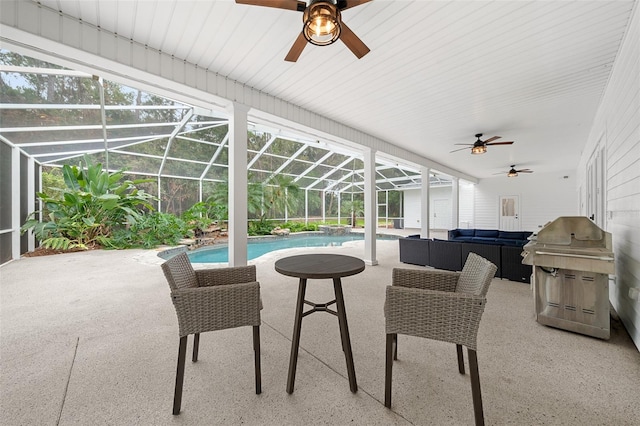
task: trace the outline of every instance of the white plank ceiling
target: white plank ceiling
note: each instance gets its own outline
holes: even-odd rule
[[[372,51],[359,61],[341,42],[325,47],[307,46],[295,64],[283,60],[302,27],[302,14],[298,12],[237,4],[233,1],[155,0],[40,0],[43,5],[187,61],[417,153],[480,179],[508,169],[511,164],[540,173],[573,174],[627,27],[635,1],[401,1],[377,0],[345,11],[342,18]],[[474,143],[474,133],[484,133],[485,137],[502,136],[501,141],[514,140],[514,145],[489,147],[487,154],[473,157],[468,151],[450,153],[458,143]]]

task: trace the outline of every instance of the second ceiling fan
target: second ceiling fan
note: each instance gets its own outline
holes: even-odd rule
[[[277,8],[303,12],[303,28],[287,55],[284,61],[296,62],[308,42],[315,45],[322,46],[329,45],[339,39],[360,59],[367,54],[370,50],[341,19],[341,11],[366,3],[372,0],[310,0],[308,6],[304,1],[292,0],[234,0],[239,4],[243,4]]]
[[[533,170],[527,168],[523,169],[516,170],[514,165],[509,166],[511,167],[509,171],[504,172],[494,173],[494,175],[506,174],[508,178],[509,177],[517,177],[519,173],[533,173]]]

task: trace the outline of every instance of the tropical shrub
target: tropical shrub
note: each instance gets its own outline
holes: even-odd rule
[[[129,227],[123,227],[118,229],[113,232],[112,237],[106,240],[107,248],[115,248],[119,249],[128,248],[153,248],[159,245],[177,245],[189,233],[190,229],[189,225],[183,220],[170,213],[154,212],[143,214],[134,224]]]
[[[257,221],[250,221],[248,224],[248,235],[253,236],[265,235],[269,235],[275,226],[278,226],[273,222],[263,218]]]
[[[144,213],[144,209],[153,210],[150,201],[154,199],[152,195],[137,189],[135,185],[149,180],[123,180],[123,172],[110,173],[102,169],[102,163],[90,164],[85,156],[85,168],[65,165],[61,171],[66,187],[61,189],[61,197],[43,192],[36,194],[44,203],[42,222],[37,219],[39,212],[33,212],[21,228],[23,233],[31,229],[43,247],[58,249],[89,248],[97,245],[112,246],[112,231],[134,225]]]
[[[282,228],[288,228],[292,232],[318,231],[318,223],[309,223],[305,224],[304,222],[286,222],[277,226],[279,226]]]
[[[364,202],[359,199],[354,199],[352,200],[342,202],[342,212],[350,215],[349,224],[353,226],[357,226],[357,218],[364,215]]]
[[[189,227],[196,237],[200,235],[210,227],[212,223],[223,221],[228,219],[228,206],[217,203],[209,199],[204,202],[198,202],[188,209],[181,215],[182,219]]]

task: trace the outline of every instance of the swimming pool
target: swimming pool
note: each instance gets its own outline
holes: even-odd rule
[[[287,237],[265,238],[249,239],[247,247],[248,260],[251,260],[273,251],[291,248],[316,247],[341,246],[344,242],[364,240],[364,234],[356,233],[345,235],[328,235],[324,234],[302,235],[291,235]],[[206,247],[198,249],[188,253],[191,263],[213,263],[228,262],[228,255],[227,244],[214,247]],[[389,240],[398,238],[397,236],[389,235],[377,235],[375,238]]]

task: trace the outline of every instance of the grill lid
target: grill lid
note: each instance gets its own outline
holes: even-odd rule
[[[537,244],[543,244],[560,245],[576,247],[607,247],[607,242],[605,237],[607,233],[592,222],[589,218],[582,216],[566,216],[558,218],[544,226],[537,234]]]
[[[558,218],[544,226],[523,249],[523,263],[530,265],[611,274],[615,274],[615,268],[612,244],[611,234],[601,229],[585,216],[566,216]]]

